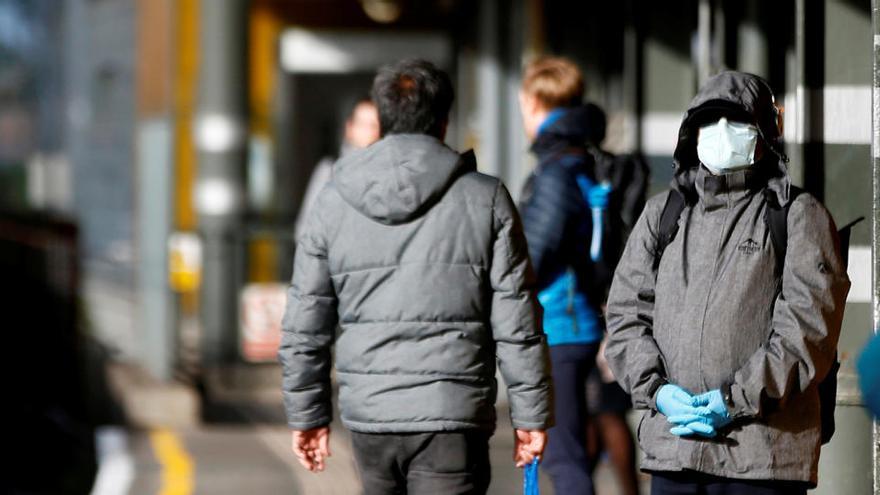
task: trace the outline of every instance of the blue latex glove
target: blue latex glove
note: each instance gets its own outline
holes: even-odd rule
[[[709,423],[705,421],[705,407],[697,408],[695,397],[681,387],[671,384],[665,384],[658,390],[655,401],[658,411],[666,416],[669,422],[676,425],[669,431],[678,436],[698,435],[708,437],[714,437],[716,433],[714,427]]]
[[[732,422],[732,418],[729,413],[721,391],[716,389],[694,397],[694,403],[700,410],[706,410],[702,414],[715,429],[721,428]]]
[[[696,435],[709,438],[715,437],[717,433],[714,427],[702,421],[700,416],[691,416],[689,420],[683,417],[677,417],[676,420],[681,420],[686,422],[686,424],[673,426],[670,430],[671,433],[677,436],[689,436]]]
[[[695,433],[707,436],[714,436],[714,430],[711,435],[700,432],[708,430],[700,426],[700,424],[710,426],[713,430],[721,428],[729,424],[732,420],[729,414],[724,400],[721,391],[716,389],[693,397],[693,405],[698,407],[696,417],[692,414],[679,415],[668,417],[669,421],[673,422],[679,425],[684,424]]]
[[[698,415],[699,413],[694,404],[694,397],[686,390],[674,384],[665,384],[658,389],[655,399],[657,410],[668,418],[687,415]]]

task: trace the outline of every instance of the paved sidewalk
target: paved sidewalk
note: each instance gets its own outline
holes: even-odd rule
[[[191,493],[217,495],[305,494],[312,495],[353,495],[359,493],[359,486],[353,461],[347,431],[335,423],[331,440],[332,455],[325,472],[318,474],[308,473],[297,464],[289,447],[289,433],[286,426],[277,424],[222,424],[175,432],[192,462],[195,479]],[[150,432],[135,432],[130,443],[136,472],[130,493],[134,495],[151,495],[160,493],[167,479],[167,467],[161,464],[151,443]],[[521,493],[522,473],[511,463],[512,433],[508,427],[499,429],[491,443],[491,457],[493,474],[489,495],[505,495]],[[614,495],[618,493],[615,481],[609,467],[602,463],[597,471],[596,482],[598,495]],[[541,494],[550,495],[554,492],[546,476],[541,476]],[[648,493],[645,485],[643,493]]]
[[[277,386],[269,380],[275,375],[262,370],[267,375],[255,381],[261,384],[248,390],[239,382],[236,391],[216,394],[215,402],[203,405],[206,422],[196,426],[167,429],[129,431],[127,455],[134,467],[134,475],[128,493],[135,495],[174,494],[247,495],[277,494],[356,495],[360,490],[347,430],[336,420],[331,426],[331,457],[324,473],[313,474],[300,467],[290,449],[290,434],[286,425]],[[522,473],[512,462],[513,434],[508,418],[508,412],[502,391],[498,406],[498,428],[490,443],[490,457],[492,465],[492,480],[489,495],[506,495],[522,493]],[[598,495],[615,495],[619,494],[611,468],[603,462],[596,471],[596,486]],[[549,495],[553,493],[548,477],[541,473],[541,494]],[[647,485],[643,483],[643,493],[648,493]]]

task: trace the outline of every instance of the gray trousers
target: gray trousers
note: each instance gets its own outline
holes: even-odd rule
[[[486,494],[491,477],[488,443],[491,433],[480,429],[454,432],[374,434],[352,432],[353,450],[365,495],[408,494],[414,495],[433,494]]]

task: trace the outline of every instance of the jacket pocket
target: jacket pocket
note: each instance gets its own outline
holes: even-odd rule
[[[709,462],[723,467],[729,473],[766,472],[772,468],[772,454],[774,447],[766,424],[758,421],[742,424],[714,443],[715,447],[710,449],[706,452],[709,457]]]
[[[648,459],[668,460],[674,457],[677,442],[674,436],[668,432],[666,427],[667,423],[664,416],[653,410],[645,411],[638,425],[637,434],[638,440],[641,447]]]

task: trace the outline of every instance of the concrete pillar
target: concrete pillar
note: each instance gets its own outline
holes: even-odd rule
[[[172,229],[173,207],[173,123],[171,107],[172,4],[170,0],[138,0],[137,63],[136,67],[138,112],[135,128],[135,173],[138,257],[137,319],[143,362],[154,378],[167,381],[172,378],[177,354],[173,298],[168,283],[168,251],[167,242]]]

